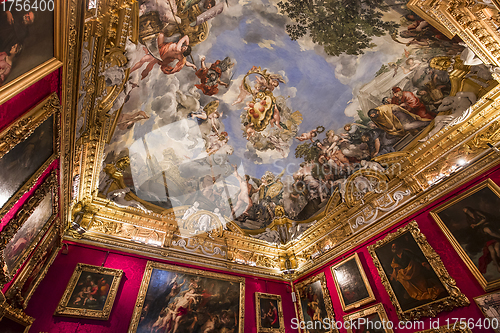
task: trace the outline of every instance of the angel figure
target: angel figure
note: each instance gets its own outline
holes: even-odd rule
[[[296,137],[296,139],[302,142],[303,141],[309,140],[312,142],[314,142],[312,138],[317,136],[318,129],[314,129],[309,132],[302,133],[301,135]]]
[[[206,60],[205,56],[201,56],[201,68],[197,70],[195,74],[200,80],[200,84],[195,84],[196,87],[201,90],[205,95],[210,96],[217,94],[219,90],[218,86],[219,84],[227,88],[229,87],[229,83],[221,82],[221,77],[223,73],[231,69],[235,65],[231,61],[229,57],[227,57],[223,60],[217,60],[214,64],[213,62],[209,68],[206,67],[205,60]]]

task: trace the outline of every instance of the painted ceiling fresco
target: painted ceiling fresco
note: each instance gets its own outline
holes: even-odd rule
[[[185,215],[202,209],[234,221],[242,229],[254,234],[265,231],[277,213],[284,213],[291,220],[312,223],[324,210],[334,193],[342,193],[346,177],[359,168],[370,168],[383,172],[382,156],[406,149],[411,149],[434,134],[446,121],[429,133],[434,125],[432,121],[440,111],[464,111],[491,86],[491,74],[457,38],[450,40],[399,2],[378,0],[359,1],[345,0],[314,1],[234,0],[140,0],[139,20],[140,24],[139,44],[129,43],[127,49],[129,76],[122,98],[113,110],[121,108],[111,140],[106,146],[99,193],[121,206],[131,206],[147,211],[163,212],[176,207],[189,208]],[[468,84],[458,86],[450,80],[449,69],[458,61],[466,61]],[[124,172],[124,180],[118,185],[112,180],[115,171]]]

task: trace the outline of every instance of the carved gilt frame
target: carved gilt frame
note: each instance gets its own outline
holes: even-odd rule
[[[255,295],[255,307],[256,311],[257,331],[259,333],[285,333],[285,329],[283,313],[281,295],[270,294],[266,293],[262,293],[256,292]],[[277,312],[278,310],[279,324],[279,328],[263,328],[260,317],[261,309],[260,303],[261,299],[269,299],[276,300],[278,305]]]
[[[346,315],[343,317],[344,323],[350,322],[367,316],[372,314],[377,313],[382,323],[388,323],[389,321],[386,313],[382,303],[379,303],[364,309],[358,311],[351,314]],[[385,333],[393,333],[392,329],[388,327],[383,327]],[[351,327],[347,328],[347,333],[352,333]]]
[[[333,323],[335,320],[335,315],[331,301],[329,290],[326,281],[325,273],[321,272],[323,273],[318,274],[296,284],[295,285],[295,289],[297,294],[298,312],[299,321],[305,321],[303,313],[303,309],[301,303],[302,296],[301,293],[302,288],[310,284],[320,281],[322,291],[323,295],[324,303],[328,318],[330,319],[330,323]],[[333,333],[338,333],[338,330],[334,326],[336,325],[332,325],[328,332]],[[303,331],[306,333],[311,333],[307,328]]]
[[[239,318],[238,316],[239,329],[235,332],[240,333],[244,333],[245,293],[245,278],[217,273],[208,271],[182,267],[166,264],[158,262],[148,261],[145,270],[132,316],[128,331],[130,333],[135,333],[137,329],[142,311],[145,301],[153,269],[163,270],[193,275],[201,277],[215,279],[237,283],[239,283],[240,287],[239,310]]]
[[[487,294],[478,296],[474,298],[475,303],[481,311],[485,318],[483,322],[483,327],[487,320],[490,324],[491,329],[496,333],[500,333],[500,321],[499,317],[500,311],[500,307],[498,307],[498,299],[500,299],[500,291],[496,291]],[[494,300],[489,304],[485,300],[489,297],[496,294],[496,300]],[[497,323],[496,328],[493,328],[491,325],[495,322]],[[487,309],[491,306],[494,309]],[[491,312],[495,311],[496,314]]]
[[[64,293],[55,311],[54,315],[82,318],[86,318],[104,320],[108,319],[112,309],[120,284],[121,279],[124,271],[115,269],[78,263],[72,275]],[[104,306],[102,310],[96,310],[80,308],[77,308],[69,306],[70,299],[80,277],[84,272],[89,273],[102,274],[113,277]]]
[[[375,301],[375,297],[372,290],[369,282],[365,273],[357,252],[347,258],[336,264],[331,267],[331,272],[334,279],[337,292],[339,298],[341,302],[343,311],[346,312],[353,309],[358,308],[361,306],[369,303]],[[338,268],[346,263],[351,260],[355,260],[357,268],[362,278],[365,287],[368,293],[368,297],[346,306],[339,283],[339,279],[335,271]]]
[[[13,207],[18,200],[36,184],[42,174],[48,167],[59,155],[59,146],[60,128],[59,124],[61,107],[56,93],[53,93],[16,121],[1,132],[0,133],[0,159],[18,144],[26,139],[43,123],[53,115],[53,127],[54,131],[53,136],[53,153],[12,196],[0,209],[0,220]]]
[[[24,285],[27,281],[35,268],[44,255],[46,255],[49,250],[48,257],[42,267],[39,271],[31,287],[27,292],[26,296],[24,296],[24,309],[27,306],[29,301],[40,283],[44,278],[49,268],[54,261],[62,246],[60,235],[58,228],[55,224],[53,224],[27,264],[11,286],[7,292],[7,297],[10,297],[13,292],[16,288],[23,289]],[[55,245],[51,249],[50,247],[51,243]]]
[[[64,46],[66,42],[65,36],[67,35],[67,26],[64,20],[67,16],[65,0],[54,0],[54,56],[50,59],[34,68],[21,75],[12,81],[0,87],[0,104],[3,103],[50,73],[62,66],[65,61],[65,57]]]
[[[416,221],[412,221],[407,225],[388,235],[383,239],[376,242],[375,244],[368,246],[368,250],[379,273],[382,283],[387,291],[401,321],[416,320],[422,317],[433,317],[438,313],[444,311],[449,311],[457,307],[468,306],[470,303],[468,299],[460,290],[456,285],[455,281],[449,274],[439,256],[427,241],[425,236],[421,233]],[[377,249],[395,240],[405,234],[410,234],[413,238],[434,272],[447,292],[449,296],[403,311],[403,310],[385,272],[381,262],[376,252]]]
[[[430,214],[436,222],[459,255],[464,262],[485,291],[490,291],[496,289],[500,286],[500,278],[491,282],[487,281],[476,266],[455,237],[442,220],[438,214],[444,210],[456,204],[466,198],[485,188],[489,188],[496,196],[500,198],[500,187],[490,179],[488,179],[469,189],[462,194],[446,202],[430,212]]]
[[[48,177],[40,187],[36,189],[34,193],[21,208],[14,218],[12,218],[0,234],[0,266],[4,268],[0,272],[0,286],[10,281],[24,263],[26,259],[37,245],[50,227],[54,222],[58,214],[59,206],[58,202],[59,200],[58,192],[59,186],[57,178],[57,171],[52,171]],[[8,269],[5,259],[5,254],[4,252],[6,247],[19,230],[32,215],[35,210],[48,194],[51,196],[52,208],[52,214],[32,241],[30,245],[23,250],[22,254],[15,262],[11,270]]]

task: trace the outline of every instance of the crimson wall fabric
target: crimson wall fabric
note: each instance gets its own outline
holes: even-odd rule
[[[43,78],[31,86],[22,91],[7,101],[0,105],[0,131],[6,128],[24,114],[41,102],[47,97],[54,92],[58,93],[60,99],[61,83],[61,70],[56,70]],[[35,186],[22,196],[9,212],[4,216],[0,222],[0,233],[8,223],[15,215],[26,201],[30,198],[34,191],[40,186],[53,170],[59,169],[59,159],[56,159],[43,173],[39,178]],[[10,283],[3,287],[2,291],[4,292],[9,288]]]
[[[34,332],[69,333],[116,333],[127,332],[148,258],[135,255],[117,252],[110,252],[106,259],[107,250],[105,249],[70,243],[68,254],[59,253],[44,279],[35,292],[25,312],[36,319],[30,331]],[[54,316],[52,316],[62,296],[77,263],[82,263],[99,266],[104,263],[105,267],[124,270],[124,272],[109,320],[105,321]],[[262,279],[245,275],[245,320],[244,333],[256,333],[255,292],[263,292],[281,295],[282,299],[286,332],[293,333],[298,331],[290,329],[290,324],[295,315],[289,284],[279,281]],[[187,265],[182,266],[210,271],[205,268]],[[232,273],[210,270],[227,275]],[[161,261],[170,264],[176,264],[168,261]]]
[[[429,212],[446,201],[464,192],[488,178],[492,179],[496,184],[500,185],[500,167],[497,166],[488,172],[461,187],[452,193],[443,197],[438,200],[427,205],[424,209],[395,225],[385,232],[354,248],[340,257],[334,259],[327,265],[302,278],[295,283],[322,272],[326,274],[327,284],[332,299],[336,320],[342,320],[343,316],[371,306],[382,301],[389,320],[397,326],[399,322],[397,314],[383,285],[381,279],[369,253],[367,247],[382,239],[387,235],[406,225],[411,221],[415,220],[418,224],[421,231],[426,237],[428,242],[441,258],[450,276],[455,279],[458,287],[469,298],[470,306],[457,308],[450,312],[442,312],[434,318],[421,318],[427,330],[431,323],[439,319],[440,326],[447,324],[447,318],[451,324],[455,322],[455,318],[474,319],[474,324],[479,320],[484,320],[484,316],[473,300],[474,297],[486,294],[439,227],[431,217]],[[377,301],[343,313],[340,300],[336,290],[330,267],[347,257],[357,251]],[[411,329],[394,329],[394,332],[414,332],[419,330]],[[490,329],[477,328],[472,332],[494,332]],[[347,332],[341,328],[340,332]]]

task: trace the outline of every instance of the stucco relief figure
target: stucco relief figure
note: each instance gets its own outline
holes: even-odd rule
[[[454,96],[449,96],[444,98],[441,104],[438,109],[439,112],[450,111],[450,114],[439,114],[434,120],[434,125],[433,129],[429,132],[427,136],[418,141],[424,142],[428,140],[442,129],[447,127],[452,126],[461,120],[463,121],[464,116],[469,107],[475,104],[477,98],[475,94],[471,92],[459,92]]]
[[[280,238],[279,234],[276,230],[272,230],[268,228],[266,228],[266,231],[257,235],[250,235],[250,236],[273,244],[277,244],[280,243]]]
[[[105,196],[117,206],[121,208],[131,207],[139,209],[144,212],[147,213],[151,212],[150,210],[146,209],[144,205],[143,205],[137,201],[133,200],[128,200],[124,197],[130,192],[130,188],[122,188],[124,189],[119,189],[111,191]]]

